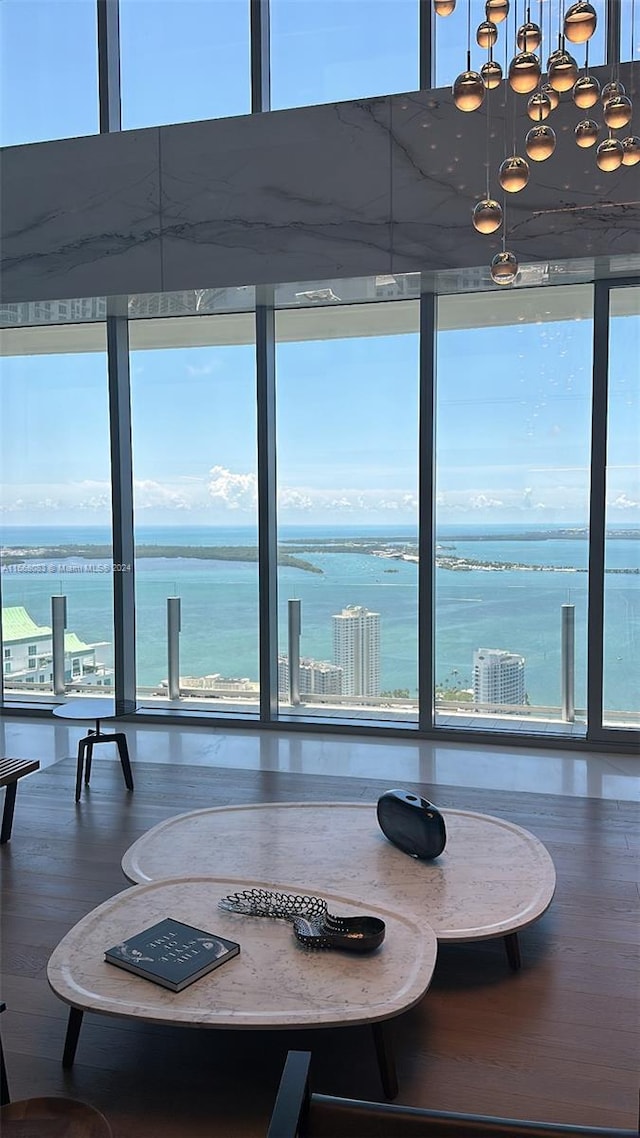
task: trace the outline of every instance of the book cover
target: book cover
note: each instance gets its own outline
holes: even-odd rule
[[[239,944],[212,933],[193,927],[171,918],[165,919],[105,951],[105,961],[115,965],[177,992],[237,955],[241,949]]]

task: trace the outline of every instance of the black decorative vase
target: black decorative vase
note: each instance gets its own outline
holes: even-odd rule
[[[400,789],[393,789],[383,794],[379,799],[377,805],[377,818],[382,831],[389,840],[404,852],[415,858],[424,859],[433,859],[443,852],[446,844],[446,830],[443,816],[434,805],[423,798]]]

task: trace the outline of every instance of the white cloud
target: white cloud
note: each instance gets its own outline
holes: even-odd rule
[[[281,508],[308,511],[313,509],[313,498],[307,493],[291,488],[284,487],[278,494],[278,503]]]
[[[616,496],[613,500],[609,501],[607,505],[614,509],[627,510],[640,508],[640,501],[634,500],[628,497],[627,493],[623,492]]]
[[[190,377],[204,377],[212,374],[218,370],[218,366],[214,360],[210,363],[198,366],[187,364],[185,370]]]
[[[223,466],[214,466],[209,472],[208,492],[212,500],[219,505],[224,505],[227,509],[236,510],[255,511],[257,500],[257,480],[255,474],[251,473],[242,474],[233,472]]]
[[[496,498],[484,493],[476,493],[470,495],[468,500],[471,510],[483,510],[489,508],[502,508],[505,504],[502,499]]]
[[[146,510],[159,508],[182,511],[191,509],[191,503],[181,494],[154,480],[135,480],[134,485],[134,501],[136,510]]]

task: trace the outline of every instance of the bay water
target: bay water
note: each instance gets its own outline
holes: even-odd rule
[[[500,570],[437,568],[435,616],[436,682],[446,688],[470,688],[474,648],[500,648],[525,656],[527,698],[533,707],[559,707],[561,695],[560,657],[562,604],[575,605],[576,641],[576,703],[583,707],[586,695],[587,571],[588,544],[585,536],[557,537],[549,527],[488,526],[484,538],[477,527],[443,527],[437,533],[442,555],[511,565]],[[287,652],[287,599],[302,600],[301,655],[321,660],[332,659],[332,616],[348,605],[361,605],[381,615],[381,690],[407,692],[413,698],[417,691],[417,564],[358,552],[331,552],[330,541],[373,541],[381,547],[415,543],[417,531],[409,527],[279,527],[279,546],[322,570],[319,574],[284,565],[279,568],[279,650]],[[258,568],[255,562],[210,560],[168,556],[136,559],[136,638],[139,687],[155,688],[167,676],[166,599],[174,595],[182,598],[180,675],[258,678]],[[87,643],[104,642],[96,656],[112,664],[112,572],[76,571],[88,563],[75,558],[48,559],[45,573],[19,572],[5,565],[2,580],[2,606],[23,605],[38,624],[50,625],[51,594],[62,593],[68,597],[68,627]],[[605,709],[637,712],[640,707],[640,576],[630,573],[605,574]],[[256,546],[255,527],[185,526],[139,526],[136,531],[137,545],[182,546]],[[96,527],[4,527],[1,544],[6,548],[110,544],[109,529]],[[606,563],[608,569],[637,569],[640,565],[640,531],[626,530],[625,535],[607,540]],[[91,559],[93,568],[110,569],[108,560]],[[521,568],[516,565],[556,567],[552,572]],[[324,550],[305,552],[304,545],[324,545]],[[525,531],[534,538],[521,540]]]

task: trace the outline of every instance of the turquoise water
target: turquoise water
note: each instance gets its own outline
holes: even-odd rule
[[[457,687],[470,687],[474,648],[503,648],[526,657],[526,687],[532,706],[559,706],[561,604],[576,605],[576,702],[584,706],[586,685],[587,572],[465,571],[437,570],[436,575],[436,682]],[[219,674],[258,679],[258,608],[256,563],[139,558],[136,565],[138,683],[152,688],[166,677],[166,597],[176,595],[182,597],[181,675]],[[279,569],[279,623],[281,651],[286,651],[287,598],[302,600],[302,654],[330,661],[332,653],[332,615],[347,605],[360,604],[381,614],[382,690],[417,689],[417,565],[355,553],[304,553],[299,555],[323,570],[321,576],[285,566]],[[50,624],[50,595],[61,591],[68,596],[68,626],[87,642],[112,641],[112,584],[110,574],[57,572],[57,565],[43,576],[3,571],[2,605],[24,605],[37,623]],[[627,712],[640,708],[640,577],[627,574],[607,574],[605,598],[605,708]],[[516,527],[491,527],[492,541],[459,540],[466,532],[460,527],[439,532],[439,541],[456,547],[445,552],[480,560],[586,568],[588,544],[584,538],[561,539],[512,540]],[[138,543],[177,545],[256,545],[254,528],[195,527],[191,528],[139,527]],[[103,528],[3,528],[4,546],[106,543],[109,535]],[[415,531],[408,528],[353,527],[342,532],[332,528],[282,527],[279,541],[372,538],[380,542],[415,542]],[[631,568],[639,565],[640,540],[621,538],[607,542],[607,566]],[[110,647],[98,652],[104,662],[112,663]]]

